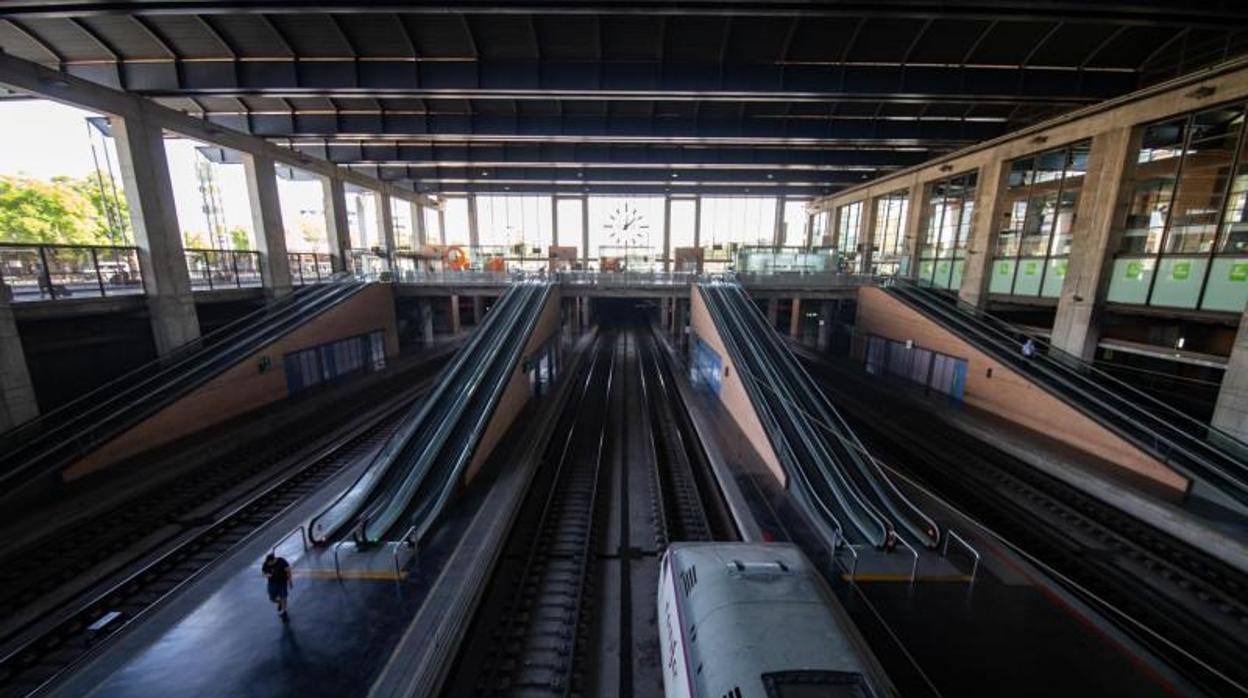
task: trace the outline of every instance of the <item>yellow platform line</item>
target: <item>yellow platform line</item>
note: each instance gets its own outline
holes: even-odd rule
[[[374,580],[396,581],[404,579],[408,576],[406,572],[398,573],[392,570],[343,570],[339,573],[332,569],[303,569],[294,571],[294,576],[315,579],[333,579]]]
[[[848,574],[842,574],[841,578],[845,581],[866,582],[882,582],[886,583],[901,582],[908,583],[912,580],[908,574],[883,574],[861,573],[852,577]],[[960,575],[945,575],[919,576],[914,579],[915,582],[971,582],[971,576],[959,574]]]

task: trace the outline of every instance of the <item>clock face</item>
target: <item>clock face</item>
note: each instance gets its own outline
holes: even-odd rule
[[[613,244],[621,246],[640,246],[645,245],[649,242],[650,227],[644,216],[637,207],[626,202],[609,215],[604,227],[607,237]]]

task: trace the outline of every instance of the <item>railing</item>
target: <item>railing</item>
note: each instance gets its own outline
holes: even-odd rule
[[[141,295],[145,292],[137,248],[116,246],[81,246],[48,244],[32,245],[0,243],[0,296],[19,302],[128,295]]]
[[[734,278],[744,286],[754,288],[808,288],[815,289],[854,288],[881,284],[886,277],[872,275],[829,271],[804,272],[800,271],[780,271],[771,273],[749,272],[737,272]]]
[[[556,273],[556,279],[563,285],[583,287],[597,287],[618,288],[623,287],[688,286],[696,279],[696,274],[689,272],[606,272],[580,271],[561,271]]]
[[[229,250],[217,250],[186,248],[184,251],[192,290],[214,290],[232,288],[257,287],[263,285],[260,270],[260,253],[253,251]]]
[[[351,269],[355,277],[361,280],[368,281],[384,280],[392,271],[390,259],[386,257],[382,251],[378,250],[352,249],[350,253],[352,261]]]
[[[289,266],[292,285],[305,285],[326,282],[333,274],[332,255],[325,253],[288,253]]]

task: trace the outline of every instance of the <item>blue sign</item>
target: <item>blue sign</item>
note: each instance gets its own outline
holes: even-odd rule
[[[719,395],[721,385],[722,369],[722,361],[720,355],[716,352],[702,339],[698,338],[694,345],[691,358],[690,373],[690,380],[693,386],[697,389],[705,390],[716,396]]]

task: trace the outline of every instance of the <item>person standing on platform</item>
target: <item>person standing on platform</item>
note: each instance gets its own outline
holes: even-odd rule
[[[270,552],[266,557],[262,567],[262,574],[267,578],[267,589],[270,600],[275,603],[280,618],[284,621],[288,618],[287,605],[289,589],[293,587],[293,581],[290,571],[289,563],[284,559]]]
[[[1023,356],[1028,360],[1030,360],[1034,357],[1036,350],[1035,344],[1032,338],[1028,337],[1022,345],[1021,350]]]

